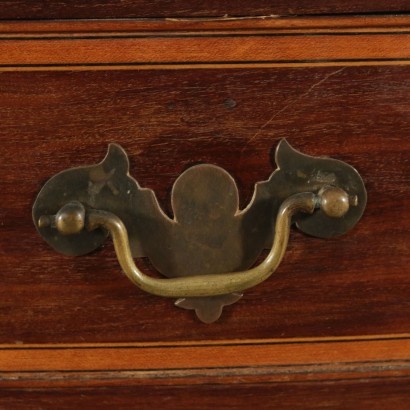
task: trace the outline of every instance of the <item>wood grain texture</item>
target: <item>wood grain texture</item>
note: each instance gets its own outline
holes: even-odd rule
[[[390,337],[377,336],[356,340],[352,338],[338,339],[323,339],[271,341],[267,339],[262,342],[246,341],[234,341],[218,344],[205,341],[192,343],[168,345],[164,344],[122,344],[72,345],[63,346],[57,345],[0,347],[0,372],[25,372],[112,371],[153,371],[160,372],[174,370],[214,369],[219,371],[236,368],[247,369],[242,375],[249,374],[263,367],[270,367],[272,373],[277,373],[281,366],[295,367],[312,366],[324,366],[324,371],[328,373],[330,369],[336,372],[339,366],[366,364],[378,365],[380,370],[401,370],[410,376],[410,336]]]
[[[193,2],[188,0],[169,0],[160,2],[151,0],[66,0],[57,2],[49,0],[32,1],[28,0],[3,0],[1,14],[1,19],[64,19],[95,18],[99,19],[112,18],[173,17],[202,16],[200,17],[219,16],[295,15],[310,14],[347,14],[370,13],[402,13],[410,11],[407,0],[363,0],[344,2],[337,0],[278,0],[274,2],[267,0],[236,1],[232,0],[202,0]]]
[[[5,73],[0,74],[0,193],[0,342],[5,343],[51,343],[170,341],[329,336],[409,332],[409,207],[409,118],[410,74],[409,67],[365,67],[204,70]],[[364,178],[369,193],[369,203],[363,218],[353,231],[343,237],[327,240],[309,238],[294,230],[286,256],[275,277],[247,292],[240,302],[226,309],[221,321],[210,326],[197,322],[192,313],[175,308],[170,301],[145,294],[133,287],[120,272],[111,244],[93,254],[78,258],[61,257],[48,247],[36,233],[31,220],[31,206],[43,183],[58,171],[74,166],[98,162],[104,156],[108,142],[118,142],[130,153],[131,173],[143,186],[155,189],[164,207],[169,211],[168,194],[174,180],[187,166],[200,162],[214,163],[228,169],[238,182],[243,206],[251,198],[254,182],[266,179],[272,170],[270,155],[281,137],[287,137],[293,146],[311,155],[326,155],[346,161],[356,167]]]
[[[407,410],[410,404],[409,378],[363,378],[359,380],[350,380],[310,382],[282,383],[251,383],[224,385],[219,385],[212,382],[197,386],[176,385],[166,386],[159,384],[152,387],[143,386],[83,387],[33,388],[29,389],[5,388],[0,391],[0,407],[17,409],[71,409],[79,406],[83,409],[95,409],[97,404],[99,409],[127,409],[132,408],[145,409],[160,408],[165,410],[185,408],[203,410],[211,408],[224,409],[248,409],[257,406],[258,409],[319,409],[367,409],[384,410],[388,409]]]
[[[0,21],[0,71],[91,70],[124,69],[172,69],[189,68],[270,67],[365,65],[410,64],[409,37],[410,18],[406,16],[357,16],[339,18],[331,17],[263,18],[166,19],[141,20],[23,21]]]
[[[409,31],[410,17],[405,15],[363,15],[365,16],[313,17],[309,16],[287,17],[250,17],[234,18],[230,17],[197,19],[193,18],[177,18],[147,19],[137,20],[133,19],[89,20],[28,20],[0,21],[0,34],[2,38],[11,37],[56,36],[60,37],[92,35],[96,37],[109,35],[113,37],[127,34],[144,33],[148,34],[153,33],[212,33],[300,33],[313,32],[317,33],[342,32],[360,33],[373,32],[386,32]]]
[[[129,66],[134,67],[145,66],[161,68],[161,65],[247,64],[253,66],[259,64],[320,64],[332,62],[339,64],[345,64],[351,62],[369,63],[388,61],[399,63],[410,63],[410,34],[401,31],[395,34],[389,32],[383,33],[361,33],[356,34],[342,33],[320,34],[316,33],[294,34],[216,34],[212,33],[192,34],[137,34],[121,37],[57,37],[9,38],[5,37],[0,40],[0,69],[30,69],[30,67],[42,67],[46,70],[56,66],[68,69],[78,66],[84,69],[100,65],[114,69],[118,66]]]
[[[410,81],[409,16],[348,15],[352,13],[409,12],[404,0],[347,3],[331,1],[164,1],[46,1],[8,0],[1,3],[0,18],[31,19],[0,22],[0,186],[0,409],[128,408],[193,409],[252,408],[406,409],[410,407],[409,316],[410,171],[409,114]],[[176,177],[187,167],[198,162],[211,162],[228,169],[239,183],[242,207],[250,200],[254,183],[269,176],[274,146],[284,136],[297,148],[312,155],[328,155],[356,165],[368,188],[369,204],[362,221],[347,235],[327,241],[305,237],[294,229],[287,254],[277,276],[247,292],[240,302],[226,309],[221,321],[210,326],[198,322],[192,313],[174,308],[171,301],[144,294],[130,284],[120,272],[111,243],[89,256],[74,259],[57,255],[37,236],[29,214],[36,194],[47,178],[64,168],[99,162],[109,142],[119,142],[131,155],[131,172],[142,185],[155,189],[165,210],[169,211],[169,190]],[[298,15],[291,18],[250,17],[269,14]],[[148,261],[139,261],[147,272],[154,272]],[[299,16],[305,14],[335,14],[321,17]],[[61,20],[86,17],[93,20]],[[60,20],[32,21],[36,18]]]

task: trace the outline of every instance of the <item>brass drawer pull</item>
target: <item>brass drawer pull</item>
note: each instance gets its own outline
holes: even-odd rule
[[[201,320],[209,323],[218,319],[224,306],[236,302],[241,296],[241,292],[266,280],[278,267],[286,251],[292,220],[304,232],[320,237],[329,237],[343,234],[361,218],[366,202],[366,193],[360,176],[352,167],[340,161],[307,156],[293,150],[284,139],[277,148],[276,159],[279,167],[266,182],[257,183],[251,203],[243,210],[238,210],[238,192],[235,182],[227,172],[213,165],[200,165],[187,169],[175,182],[172,193],[173,219],[169,218],[160,208],[153,191],[141,188],[128,174],[128,159],[121,147],[112,144],[105,159],[98,165],[67,170],[51,178],[40,192],[33,208],[33,218],[38,231],[53,248],[65,254],[76,255],[87,253],[98,247],[105,239],[108,232],[112,238],[119,263],[129,279],[142,290],[160,296],[178,298],[176,304],[181,307],[195,310]],[[133,257],[148,256],[153,264],[167,279],[153,278],[143,273],[135,264]],[[264,247],[271,248],[263,262],[250,269]]]

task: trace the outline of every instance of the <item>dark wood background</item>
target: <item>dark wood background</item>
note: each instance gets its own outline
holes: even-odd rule
[[[48,409],[57,408],[64,410],[79,406],[83,409],[108,408],[124,409],[137,408],[142,410],[155,408],[168,409],[178,409],[182,408],[204,410],[212,408],[225,409],[251,408],[258,402],[258,409],[268,410],[274,408],[289,409],[326,409],[330,410],[363,409],[371,408],[377,410],[408,410],[409,399],[409,378],[393,378],[388,381],[375,378],[376,379],[344,380],[336,384],[332,381],[260,384],[260,383],[235,385],[215,384],[206,384],[198,386],[159,385],[148,388],[144,386],[128,386],[72,388],[47,388],[47,390],[36,388],[24,391],[12,389],[3,389],[0,393],[0,408]]]
[[[409,253],[410,217],[408,203],[410,184],[409,122],[410,68],[406,66],[157,70],[153,71],[5,72],[0,74],[0,343],[174,341],[212,339],[275,338],[409,333]],[[248,291],[240,302],[226,309],[220,321],[212,325],[203,325],[189,312],[174,307],[172,301],[148,295],[136,288],[121,274],[110,242],[92,255],[74,258],[58,255],[38,237],[31,219],[31,208],[37,193],[48,178],[66,168],[98,162],[104,157],[108,142],[119,142],[131,156],[131,173],[141,185],[155,190],[164,208],[169,212],[169,194],[173,181],[187,167],[199,162],[213,163],[228,169],[239,185],[242,207],[250,200],[255,182],[266,179],[273,169],[272,154],[279,138],[287,137],[294,147],[308,154],[329,156],[346,161],[358,169],[365,181],[369,197],[364,217],[352,231],[339,238],[324,240],[307,237],[294,229],[286,256],[276,275],[264,283]]]
[[[167,0],[163,1],[147,0],[67,0],[63,1],[41,0],[37,1],[23,0],[2,0],[0,4],[0,19],[74,19],[87,18],[91,19],[118,18],[132,18],[179,17],[240,16],[303,15],[378,13],[402,13],[410,11],[408,1],[404,0],[359,0],[355,1],[325,0],[232,0],[202,0],[198,1],[182,0]]]

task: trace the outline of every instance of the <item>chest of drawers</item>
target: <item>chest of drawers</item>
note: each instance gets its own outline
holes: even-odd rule
[[[275,7],[261,0],[246,4],[222,2],[170,2],[160,7],[154,2],[61,2],[53,4],[10,1],[1,10],[0,46],[0,408],[137,408],[248,408],[253,405],[259,408],[408,408],[410,343],[409,302],[409,208],[410,18],[404,15],[406,2],[356,2],[354,8],[337,2],[279,2]],[[142,187],[154,189],[163,208],[170,213],[169,192],[174,181],[188,166],[208,162],[226,169],[238,183],[241,208],[251,200],[255,182],[267,179],[273,169],[273,149],[283,137],[297,149],[313,156],[328,156],[350,163],[362,174],[368,193],[368,204],[362,220],[346,235],[332,239],[307,238],[300,231],[292,230],[289,249],[275,277],[246,292],[240,302],[226,308],[220,321],[208,325],[198,322],[192,312],[178,309],[167,300],[140,292],[121,274],[110,242],[87,256],[73,258],[56,254],[38,235],[31,220],[31,209],[38,191],[51,176],[70,167],[96,163],[102,159],[110,142],[120,143],[129,153],[131,173]],[[145,272],[154,272],[148,261],[141,260]]]

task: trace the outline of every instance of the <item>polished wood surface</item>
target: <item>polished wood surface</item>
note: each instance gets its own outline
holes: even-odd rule
[[[396,34],[364,34],[360,36],[345,34],[302,35],[296,42],[293,35],[247,35],[246,41],[235,33],[230,36],[214,34],[195,36],[160,37],[155,33],[152,38],[139,38],[137,34],[132,38],[72,38],[68,41],[64,39],[19,39],[0,42],[0,66],[7,68],[24,68],[42,66],[48,68],[62,66],[68,68],[79,66],[89,68],[96,65],[139,66],[148,66],[151,70],[154,65],[181,64],[224,64],[240,63],[249,65],[264,64],[278,65],[283,64],[296,64],[306,60],[310,66],[313,63],[333,62],[339,64],[358,61],[379,62],[397,60],[410,63],[410,34],[400,32]],[[214,54],[217,48],[220,54]]]
[[[370,2],[366,0],[347,1],[333,0],[277,0],[273,2],[269,0],[201,0],[197,1],[183,0],[158,1],[152,0],[71,0],[58,1],[46,0],[38,0],[34,2],[29,0],[4,0],[1,4],[1,19],[85,19],[127,18],[184,17],[243,16],[298,15],[307,14],[311,15],[332,14],[387,13],[404,13],[409,11],[409,3],[405,0],[374,0]]]
[[[392,409],[397,410],[407,410],[410,402],[408,377],[381,378],[376,376],[354,380],[344,379],[337,383],[333,380],[307,381],[291,383],[264,383],[218,384],[219,379],[214,378],[199,386],[163,385],[159,379],[156,385],[151,387],[140,385],[128,386],[129,378],[122,386],[80,387],[74,389],[70,387],[17,389],[3,389],[0,393],[0,407],[18,409],[53,409],[57,407],[62,410],[78,407],[85,409],[106,408],[126,409],[135,408],[146,410],[160,408],[165,410],[186,408],[190,409],[207,410],[211,408],[226,409],[247,409],[255,407],[262,410],[277,408],[288,410],[300,409],[355,410],[367,409],[380,410]]]
[[[26,406],[35,404],[47,409],[78,404],[93,409],[92,397],[98,399],[100,408],[122,408],[131,404],[140,408],[153,405],[166,409],[175,409],[184,404],[192,408],[207,408],[213,403],[220,408],[249,408],[251,399],[260,408],[270,408],[275,401],[281,402],[281,408],[314,408],[314,402],[324,408],[360,408],[377,400],[378,405],[393,405],[403,410],[409,403],[408,387],[410,372],[408,356],[410,335],[398,335],[369,337],[272,340],[250,340],[218,342],[204,341],[196,343],[160,344],[108,344],[4,346],[0,350],[0,404],[6,403],[14,408],[32,408]],[[246,393],[247,400],[237,402],[231,396],[231,388],[240,395]],[[294,391],[301,388],[301,396],[295,400],[295,396],[286,390],[286,385]],[[265,392],[262,397],[256,393],[263,385]],[[179,393],[173,397],[172,389],[176,389]],[[271,397],[267,407],[265,395]],[[123,392],[119,402],[117,392]],[[140,389],[142,383],[144,387],[143,395]]]
[[[406,28],[410,25],[410,17],[364,17],[360,18],[344,18],[339,21],[334,18],[315,19],[311,18],[285,19],[216,19],[195,23],[188,20],[163,21],[155,20],[139,24],[134,21],[94,21],[89,24],[83,21],[65,22],[22,22],[0,23],[0,70],[14,71],[51,70],[143,69],[225,67],[236,66],[251,67],[349,65],[410,64],[410,35]]]
[[[103,37],[109,35],[114,38],[137,33],[167,33],[171,35],[177,33],[242,33],[304,33],[317,32],[321,33],[348,32],[353,33],[386,32],[409,31],[410,17],[406,15],[366,15],[360,16],[355,15],[351,16],[323,16],[319,18],[310,16],[286,17],[248,17],[236,18],[228,17],[196,19],[192,18],[172,18],[138,19],[70,20],[0,20],[0,38],[12,37],[17,38],[48,36],[59,37],[92,35],[94,37]]]
[[[231,369],[234,377],[233,369],[243,369],[236,377],[254,374],[257,368],[265,367],[265,372],[270,371],[272,377],[280,375],[280,367],[322,366],[326,375],[331,371],[335,372],[348,365],[356,367],[364,363],[375,366],[390,363],[384,371],[410,376],[410,369],[407,361],[410,348],[410,334],[360,337],[287,339],[240,340],[185,342],[174,344],[162,342],[138,344],[96,344],[66,345],[62,344],[50,345],[1,345],[0,352],[1,371],[18,373],[75,371],[79,372],[86,371],[92,372],[125,371],[141,372],[150,370],[156,373],[178,369],[197,371],[203,369],[221,371]],[[11,382],[15,379],[2,373],[2,379]],[[313,376],[308,371],[303,377]]]
[[[337,383],[324,380],[310,382],[280,383],[251,383],[220,385],[207,382],[199,386],[190,386],[174,384],[170,386],[162,385],[160,379],[152,389],[145,386],[129,386],[129,379],[125,381],[123,386],[103,387],[80,387],[75,389],[71,387],[16,389],[2,389],[0,396],[0,403],[4,408],[23,409],[71,409],[77,407],[84,409],[113,409],[124,409],[135,408],[149,410],[153,408],[170,409],[178,409],[183,408],[203,410],[212,408],[225,409],[248,409],[257,406],[258,409],[267,409],[278,408],[287,410],[325,409],[329,410],[364,409],[384,410],[388,409],[407,410],[410,402],[409,391],[409,378],[394,377],[388,378],[364,377],[359,380],[341,380]]]
[[[409,17],[390,15],[252,18],[256,14],[406,12],[407,2],[278,2],[231,2],[163,2],[93,1],[43,2],[3,1],[0,18],[107,18],[151,16],[155,19],[99,20],[0,21],[0,176],[0,409],[125,408],[250,408],[409,409],[410,344],[409,265],[410,223],[408,201],[410,190],[410,124]],[[311,239],[293,229],[287,254],[275,277],[247,292],[241,301],[226,309],[220,321],[210,326],[199,323],[191,312],[177,309],[171,301],[139,292],[120,272],[111,242],[89,256],[74,258],[58,255],[39,238],[31,220],[31,208],[37,193],[48,178],[65,168],[100,162],[110,141],[122,144],[131,157],[131,173],[143,187],[154,188],[164,209],[169,212],[169,191],[176,177],[189,166],[203,161],[224,167],[238,182],[242,207],[251,199],[254,183],[267,178],[273,170],[273,150],[283,136],[304,153],[334,157],[354,165],[364,178],[370,199],[363,218],[349,234],[330,240]],[[242,13],[246,18],[191,18]],[[149,263],[143,259],[144,271],[156,275]]]
[[[160,336],[163,341],[239,338],[334,336],[409,332],[409,210],[407,203],[409,192],[409,118],[410,72],[407,67],[372,67],[200,70],[13,73],[2,73],[0,79],[1,193],[2,228],[1,232],[0,340],[4,343],[112,342],[155,341]],[[369,197],[368,206],[362,220],[351,232],[339,238],[324,240],[306,237],[295,229],[285,258],[276,275],[263,284],[248,291],[240,302],[226,309],[221,321],[210,326],[198,324],[192,313],[174,307],[172,301],[148,295],[135,288],[121,273],[111,243],[91,255],[75,258],[60,256],[41,240],[31,221],[31,208],[36,195],[46,180],[56,173],[69,167],[100,162],[110,141],[124,146],[131,158],[131,173],[141,185],[155,190],[164,208],[169,211],[169,194],[173,181],[187,166],[200,162],[214,163],[228,170],[238,182],[242,207],[250,200],[255,182],[266,179],[274,168],[270,156],[281,137],[286,137],[294,147],[312,155],[326,155],[343,160],[355,166],[364,178]]]

